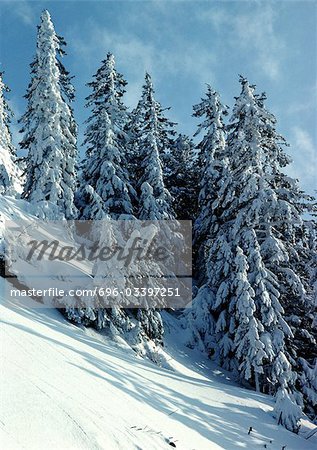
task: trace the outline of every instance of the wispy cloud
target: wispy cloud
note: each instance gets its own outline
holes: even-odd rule
[[[10,0],[1,0],[1,8],[10,8],[10,13],[13,14],[26,25],[33,27],[36,23],[37,17],[31,1],[23,0],[14,1]]]
[[[89,24],[91,31],[88,41],[82,38],[79,29],[72,28],[71,33],[72,47],[79,58],[92,70],[96,69],[101,59],[105,57],[108,51],[114,52],[117,60],[119,70],[129,73],[129,89],[127,95],[127,102],[134,105],[139,97],[141,84],[146,71],[150,72],[157,82],[172,76],[189,76],[202,83],[213,82],[215,78],[213,68],[216,63],[213,54],[192,41],[178,42],[175,34],[171,46],[160,46],[158,36],[152,35],[152,39],[148,40],[138,37],[134,30],[129,32],[131,28],[127,22],[123,32],[117,32],[101,26],[94,21]]]
[[[316,115],[317,95],[317,81],[313,85],[302,87],[302,95],[303,99],[295,101],[291,98],[289,106],[285,112],[290,115],[297,115],[300,113],[312,111],[311,112]]]
[[[214,5],[207,11],[199,11],[197,14],[198,19],[205,23],[208,22],[219,35],[223,35],[227,46],[234,52],[240,52],[241,56],[246,55],[247,59],[252,63],[268,77],[274,81],[280,77],[282,60],[281,55],[286,47],[278,34],[276,24],[277,13],[271,4],[252,2],[251,8],[249,2],[242,6],[238,9],[234,9],[234,4],[232,10]]]

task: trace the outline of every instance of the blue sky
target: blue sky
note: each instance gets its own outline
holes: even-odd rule
[[[89,113],[84,107],[84,99],[89,92],[85,86],[109,50],[115,54],[118,69],[128,80],[126,103],[132,108],[139,97],[145,71],[151,72],[156,90],[157,99],[165,106],[171,106],[170,117],[178,123],[178,131],[190,134],[194,132],[198,121],[191,117],[193,104],[198,102],[205,90],[205,83],[210,83],[221,95],[224,102],[232,107],[234,96],[239,94],[238,74],[242,74],[258,86],[259,91],[266,91],[268,98],[267,106],[277,117],[280,131],[291,145],[288,151],[295,161],[287,171],[293,176],[300,178],[302,187],[311,193],[316,188],[317,104],[317,1],[311,1],[225,1],[174,0],[120,1],[28,1],[0,0],[0,70],[5,70],[5,79],[12,89],[10,97],[17,118],[21,115],[25,108],[24,94],[29,81],[29,65],[35,52],[36,27],[41,12],[45,7],[50,11],[57,33],[64,36],[68,44],[68,55],[64,60],[65,65],[75,77],[74,83],[77,91],[75,110],[81,140],[84,129],[83,122]],[[13,124],[14,135],[17,139],[17,125]]]

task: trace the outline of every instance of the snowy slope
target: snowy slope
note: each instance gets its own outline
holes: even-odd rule
[[[168,370],[138,357],[119,336],[115,342],[108,337],[92,330],[77,327],[69,323],[54,309],[35,308],[35,303],[30,298],[28,305],[20,306],[9,301],[8,291],[12,286],[0,277],[0,447],[7,450],[25,449],[63,449],[150,450],[172,448],[168,442],[175,442],[176,448],[190,450],[234,449],[241,448],[253,450],[259,448],[280,449],[287,444],[286,450],[309,449],[316,448],[317,439],[303,440],[309,429],[309,424],[304,424],[301,436],[297,436],[276,425],[275,420],[271,416],[272,398],[235,386],[225,373],[215,369],[202,355],[185,348],[186,334],[176,319],[166,313],[163,314],[166,332],[164,352],[156,357]],[[27,202],[7,197],[0,197],[0,235],[4,225],[4,219],[32,221],[32,208]],[[250,425],[254,431],[247,435]]]
[[[128,348],[88,329],[82,329],[70,324],[55,309],[35,309],[33,301],[29,300],[29,308],[18,306],[3,298],[7,281],[0,279],[2,292],[0,309],[1,325],[1,353],[0,376],[1,394],[0,415],[1,447],[7,449],[128,449],[150,450],[173,448],[168,445],[169,438],[174,438],[178,449],[253,449],[262,448],[281,449],[284,444],[288,450],[316,448],[316,441],[306,440],[277,426],[268,412],[273,408],[269,398],[231,385],[216,376],[208,377],[196,369],[197,362],[189,349],[177,348],[181,360],[170,359],[175,371],[163,369],[139,358]],[[168,335],[167,352],[176,350],[171,347],[181,345],[174,337],[180,333]],[[256,431],[248,437],[247,431],[251,425]]]

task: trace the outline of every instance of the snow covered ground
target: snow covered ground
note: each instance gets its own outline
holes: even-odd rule
[[[56,309],[35,309],[33,300],[29,300],[28,306],[19,306],[2,297],[7,282],[1,278],[1,352],[0,377],[1,393],[0,416],[0,440],[2,449],[128,449],[149,450],[172,448],[168,442],[175,442],[176,448],[193,450],[255,448],[281,449],[284,444],[287,450],[315,449],[317,441],[292,434],[276,424],[270,413],[273,404],[270,398],[230,384],[223,373],[215,373],[200,361],[197,355],[182,345],[175,320],[166,314],[167,328],[167,341],[166,352],[170,358],[169,364],[173,370],[164,369],[140,358],[121,341],[114,342],[90,329],[82,329],[67,322]],[[250,425],[255,431],[247,435]]]

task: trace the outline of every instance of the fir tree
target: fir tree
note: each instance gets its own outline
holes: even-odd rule
[[[176,132],[174,128],[176,124],[164,116],[164,112],[169,110],[169,107],[165,108],[155,99],[155,92],[151,77],[147,72],[145,78],[145,83],[143,87],[142,97],[141,101],[142,103],[143,129],[151,130],[153,132],[154,136],[162,162],[164,176],[167,184],[170,177],[170,161],[172,157],[171,149],[173,145]]]
[[[202,99],[200,103],[194,106],[194,116],[205,119],[199,124],[195,137],[205,131],[206,133],[197,146],[198,153],[197,170],[197,176],[199,179],[198,216],[194,224],[195,275],[201,285],[205,278],[204,263],[204,254],[207,241],[213,234],[212,226],[217,226],[217,221],[220,215],[222,205],[218,200],[218,193],[223,188],[223,184],[227,182],[226,169],[227,161],[225,153],[226,142],[225,141],[225,128],[223,120],[225,115],[227,115],[227,108],[221,103],[219,94],[208,85],[206,96]]]
[[[254,87],[241,77],[242,93],[236,100],[228,136],[228,156],[230,160],[231,184],[227,197],[230,202],[224,202],[226,208],[223,213],[221,219],[232,226],[233,234],[248,254],[249,272],[249,280],[255,292],[255,301],[258,316],[263,327],[261,340],[264,344],[264,375],[261,379],[262,390],[269,389],[270,392],[279,392],[279,396],[291,402],[296,400],[295,385],[296,377],[292,368],[288,345],[293,340],[293,335],[284,318],[286,302],[285,293],[296,292],[300,298],[303,293],[302,284],[291,263],[292,244],[296,227],[300,222],[302,195],[295,182],[282,173],[282,169],[290,162],[282,147],[285,141],[275,130],[276,119],[264,107],[265,95],[257,96],[254,92]],[[282,414],[281,420],[286,426],[299,420],[298,407],[289,410],[296,414],[291,420]],[[250,241],[250,231],[240,233],[251,226],[253,231]]]
[[[221,209],[217,224],[207,248],[208,257],[207,264],[210,309],[215,321],[215,348],[217,361],[225,367],[237,370],[241,377],[246,379],[262,391],[277,394],[276,413],[281,423],[294,431],[298,429],[301,399],[295,387],[296,375],[290,351],[293,334],[285,319],[285,311],[291,298],[299,302],[306,294],[293,262],[294,251],[293,246],[296,232],[301,224],[301,214],[303,210],[303,195],[295,181],[283,174],[282,169],[290,162],[282,147],[285,141],[275,131],[276,120],[264,107],[265,95],[257,96],[247,81],[241,77],[242,91],[236,101],[229,129],[228,142],[225,153],[228,160],[228,169],[226,173],[226,182],[222,184],[218,192],[219,199],[211,205],[210,216],[214,215],[215,208],[220,204]]]
[[[316,411],[317,399],[317,357],[311,365],[303,358],[299,358],[298,362],[301,367],[298,383],[301,391],[304,397],[304,401],[305,411],[309,418],[317,425],[317,415]]]
[[[144,131],[148,125],[143,115],[139,122],[141,109],[137,109],[137,113],[130,115],[130,124],[126,108],[122,102],[122,97],[126,83],[120,74],[116,73],[113,55],[109,53],[94,77],[94,81],[88,85],[94,90],[88,98],[87,106],[92,107],[92,114],[88,121],[85,144],[89,144],[81,178],[81,187],[77,200],[77,204],[83,218],[101,217],[115,219],[133,219],[136,202],[136,193],[130,182],[130,168],[138,165],[132,160],[129,146],[130,141],[136,144],[135,151],[140,152],[144,158],[141,166],[142,178],[137,186],[142,191],[141,200],[143,208],[138,217],[145,220],[168,218],[167,192],[164,187],[160,162],[155,140],[150,132]],[[110,327],[114,331],[125,335],[132,345],[152,339],[160,343],[163,331],[159,313],[145,305],[140,309],[125,308],[132,302],[131,298],[121,298],[113,308],[100,308],[94,311],[94,320],[97,327]],[[149,268],[139,263],[130,268],[121,267],[105,269],[105,264],[94,266],[94,281],[103,280],[109,286],[117,287],[118,281],[126,287],[137,287],[139,282],[143,282],[141,275],[148,276]],[[146,156],[138,138],[133,140],[135,134],[142,130],[142,144],[146,145]],[[116,242],[121,241],[120,230],[114,230],[114,238]],[[93,200],[93,204],[86,204],[85,198],[88,194]],[[161,272],[154,264],[152,270]],[[147,143],[152,144],[148,149]]]
[[[87,122],[84,144],[87,144],[86,156],[82,164],[79,189],[76,195],[76,205],[79,211],[80,218],[84,220],[93,220],[93,229],[90,234],[90,238],[96,243],[102,244],[105,239],[114,245],[115,240],[115,232],[112,227],[111,220],[133,218],[133,200],[135,196],[135,192],[129,181],[129,175],[126,165],[126,134],[124,130],[127,120],[127,110],[122,100],[125,90],[126,83],[121,74],[116,71],[114,56],[109,52],[88,86],[92,89],[92,93],[87,97],[87,107],[91,108],[92,112]],[[128,311],[117,306],[106,308],[97,304],[95,308],[91,309],[80,308],[67,310],[67,314],[70,319],[93,324],[98,330],[107,327],[114,332],[123,333],[130,330],[132,326]],[[97,283],[105,277],[108,287],[116,287],[119,281],[117,271],[111,266],[107,269],[106,263],[96,261],[93,268],[94,282]],[[99,226],[100,219],[100,235],[95,231]],[[124,274],[122,274],[121,281],[123,282]]]
[[[12,136],[10,131],[10,127],[11,119],[13,113],[9,107],[5,97],[5,93],[10,92],[9,88],[3,81],[3,72],[0,72],[0,144],[3,149],[7,149],[12,157],[15,157],[16,155],[15,149],[12,143]]]
[[[16,187],[17,169],[15,162],[16,160],[16,154],[15,149],[12,143],[12,138],[10,130],[10,125],[12,113],[5,98],[5,93],[10,91],[3,81],[3,73],[0,71],[0,193],[10,193],[14,191],[14,187]]]
[[[290,343],[290,351],[295,369],[298,374],[297,387],[303,393],[304,411],[310,419],[317,423],[316,409],[317,399],[316,367],[317,361],[317,268],[317,241],[316,236],[317,228],[314,216],[312,219],[304,221],[302,226],[299,231],[294,247],[297,250],[299,257],[292,262],[296,263],[296,267],[304,286],[306,294],[302,301],[287,305],[287,314],[286,319],[294,335],[294,339]],[[314,213],[315,206],[313,204],[312,212]]]
[[[28,103],[26,112],[20,120],[24,136],[20,146],[28,152],[26,163],[26,181],[22,197],[33,203],[45,204],[47,201],[56,214],[61,214],[68,219],[76,216],[76,210],[73,201],[76,179],[76,127],[70,103],[73,98],[73,92],[68,73],[64,68],[60,59],[64,52],[65,41],[60,37],[56,35],[49,12],[45,9],[41,16],[41,22],[38,28],[36,57],[31,65],[31,80],[25,97]]]
[[[197,216],[197,201],[196,201],[198,194],[198,166],[194,150],[194,142],[187,136],[180,133],[175,140],[171,148],[170,171],[172,175],[171,180],[170,192],[173,198],[173,207],[177,219],[182,220],[194,220]]]
[[[141,176],[138,186],[140,194],[139,211],[138,218],[142,220],[156,220],[169,219],[173,218],[172,203],[172,198],[170,192],[166,189],[163,177],[163,173],[161,155],[171,143],[167,127],[171,124],[167,120],[161,116],[161,107],[154,97],[154,91],[150,75],[146,74],[143,88],[141,101],[139,105],[139,113],[138,152],[140,156],[140,166]]]
[[[87,85],[94,91],[87,98],[87,107],[92,107],[92,113],[87,122],[86,138],[84,142],[88,146],[81,176],[81,183],[80,190],[77,196],[77,203],[82,217],[89,217],[90,205],[81,200],[89,185],[89,190],[93,189],[102,201],[102,211],[113,219],[132,217],[133,211],[132,200],[136,195],[130,183],[126,163],[125,135],[124,130],[127,119],[127,112],[122,100],[126,83],[121,74],[116,71],[114,56],[109,52],[106,58],[94,76],[94,80]]]
[[[138,190],[139,180],[142,175],[141,168],[141,156],[139,152],[139,145],[141,136],[142,112],[141,106],[142,104],[141,100],[139,100],[137,105],[128,115],[128,119],[125,125],[125,130],[127,156],[126,161],[128,171],[130,175],[130,180],[133,187],[136,191]],[[138,198],[134,198],[134,206],[137,211],[138,209]]]
[[[162,160],[166,163],[165,167],[167,171],[167,162],[171,155],[170,150],[175,132],[173,128],[174,124],[164,117],[161,105],[155,100],[153,84],[148,72],[145,77],[145,82],[142,89],[142,96],[131,116],[129,126],[129,130],[132,141],[130,157],[132,161],[131,166],[135,176],[138,180],[136,187],[139,193],[139,203],[138,218],[144,221],[148,220],[157,221],[168,219],[173,219],[174,215],[172,208],[172,197],[165,185]],[[152,339],[160,342],[163,334],[163,326],[159,312],[151,306],[133,311],[140,323],[140,334],[144,333]],[[159,267],[153,269],[159,271]]]

